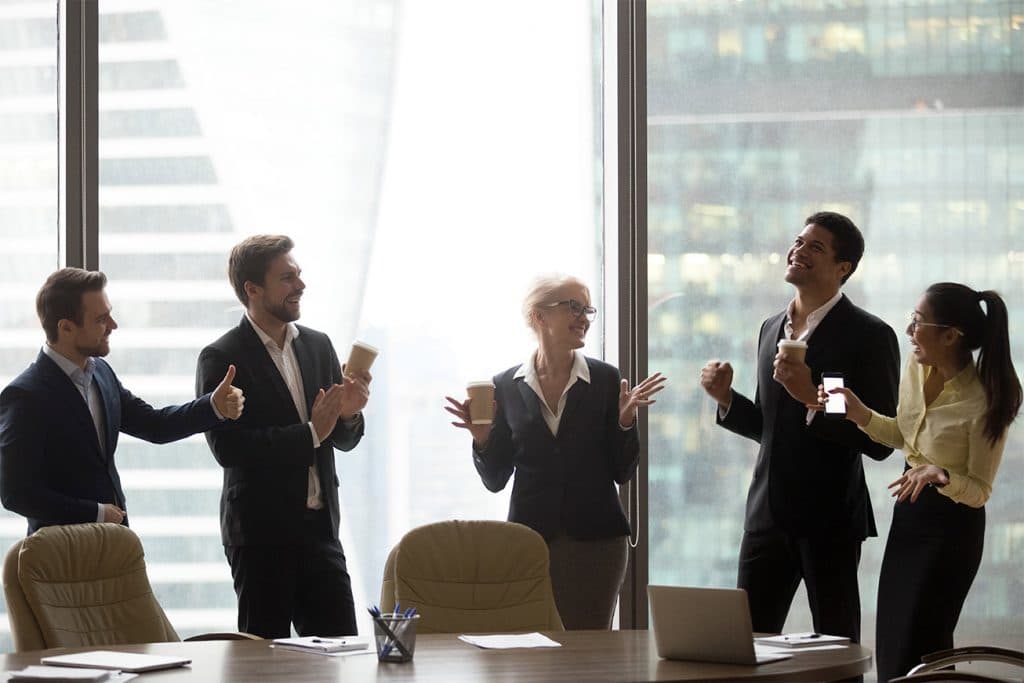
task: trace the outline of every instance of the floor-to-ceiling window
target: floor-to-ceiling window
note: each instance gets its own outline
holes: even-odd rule
[[[486,492],[471,465],[468,434],[451,426],[442,397],[463,394],[466,382],[488,377],[524,359],[532,344],[518,308],[530,278],[548,271],[574,272],[591,283],[598,302],[602,292],[601,6],[591,3],[360,0],[246,3],[181,0],[100,0],[99,26],[99,267],[112,279],[108,289],[120,328],[112,335],[110,361],[127,387],[156,405],[191,398],[197,352],[239,321],[242,310],[226,280],[227,252],[243,237],[261,232],[290,234],[306,285],[302,323],[329,332],[342,358],[355,337],[379,347],[364,440],[353,452],[339,454],[343,536],[358,606],[378,601],[382,566],[392,543],[414,525],[450,518],[505,518],[508,495]],[[135,529],[143,540],[156,595],[181,634],[234,628],[235,604],[217,519],[222,474],[201,436],[164,447],[122,438],[117,457]],[[602,356],[601,335],[595,325],[587,352]]]
[[[698,371],[710,358],[732,361],[737,389],[753,396],[757,331],[762,320],[785,307],[793,293],[783,280],[785,250],[812,211],[829,208],[849,215],[863,230],[868,247],[860,269],[843,289],[852,300],[885,319],[902,337],[902,359],[908,357],[903,327],[919,295],[931,282],[951,280],[1002,292],[1010,308],[1011,338],[1018,371],[1024,363],[1024,74],[1024,3],[1017,1],[976,2],[888,0],[741,2],[653,0],[648,1],[649,365],[679,379],[650,415],[650,575],[652,583],[734,586],[744,504],[757,445],[715,426],[714,405],[697,384]],[[1024,635],[1024,495],[1016,484],[1024,473],[1024,429],[1013,426],[988,511],[984,560],[957,629],[958,642],[1019,645]],[[882,463],[864,462],[881,538],[866,541],[860,566],[864,641],[872,646],[878,570],[892,511],[886,485],[899,476],[903,460],[898,453]],[[787,627],[809,627],[809,615],[800,591]]]
[[[0,241],[4,245],[0,252],[0,386],[4,386],[24,369],[38,354],[44,339],[35,311],[35,295],[46,276],[58,267],[58,138],[57,9],[54,2],[37,0],[10,4],[0,4]],[[25,534],[27,524],[21,517],[0,509],[0,546],[5,549]],[[0,650],[8,641],[6,619],[0,623]]]

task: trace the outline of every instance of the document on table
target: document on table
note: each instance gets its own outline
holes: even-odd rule
[[[478,635],[459,635],[459,640],[478,647],[486,649],[542,648],[549,647],[561,647],[561,644],[537,632],[532,633],[512,634]]]
[[[31,665],[19,671],[11,671],[3,672],[3,676],[0,680],[11,681],[48,681],[52,683],[60,683],[65,682],[80,683],[84,682],[91,683],[121,683],[135,678],[138,674],[97,669],[86,669],[39,665]]]
[[[756,654],[769,654],[774,655],[778,654],[795,655],[805,652],[810,652],[841,649],[845,649],[848,645],[826,645],[796,648],[771,646],[755,642],[754,646]]]

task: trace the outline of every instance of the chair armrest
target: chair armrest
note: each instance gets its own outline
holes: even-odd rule
[[[944,665],[966,661],[993,661],[1017,665],[1024,667],[1024,652],[1002,648],[986,646],[966,646],[940,651],[923,656],[921,661],[932,669],[932,665]]]
[[[195,635],[184,639],[185,642],[209,641],[214,640],[263,640],[258,636],[244,632],[212,632]]]
[[[1004,679],[994,678],[984,675],[959,671],[949,670],[933,671],[890,679],[889,683],[926,683],[948,681],[948,682],[969,683],[1005,683]]]

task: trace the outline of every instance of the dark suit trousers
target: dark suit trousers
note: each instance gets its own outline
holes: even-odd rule
[[[300,636],[334,636],[357,635],[357,628],[350,579],[342,546],[329,532],[330,522],[328,512],[307,512],[306,527],[293,544],[276,546],[253,545],[224,547],[230,565],[239,606],[238,630],[267,638],[289,637],[292,623]]]
[[[953,635],[963,605],[981,562],[985,528],[985,510],[956,503],[929,486],[923,491],[916,502],[896,503],[880,572],[877,611],[876,648],[878,680],[882,682],[905,675],[914,666],[921,663],[922,655],[954,647]]]
[[[753,630],[757,632],[782,633],[793,597],[802,579],[805,584],[815,632],[849,637],[852,642],[860,642],[860,601],[857,574],[862,541],[841,537],[797,537],[775,530],[762,532],[745,532],[741,544],[737,586],[746,590],[750,606]]]

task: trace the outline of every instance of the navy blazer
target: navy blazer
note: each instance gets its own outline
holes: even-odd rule
[[[826,534],[860,540],[878,534],[864,476],[861,454],[880,461],[887,457],[893,449],[873,441],[851,421],[818,413],[807,426],[807,407],[793,398],[773,377],[777,342],[784,336],[785,310],[763,322],[759,336],[757,387],[754,402],[735,391],[726,418],[717,420],[723,427],[760,443],[746,505],[745,530],[753,532],[778,529],[801,536]],[[842,372],[846,386],[855,392],[862,401],[884,415],[895,416],[899,375],[899,351],[895,333],[884,321],[855,306],[844,294],[809,337],[806,358],[815,385],[820,384],[822,372]]]
[[[315,464],[319,475],[323,501],[330,515],[332,537],[337,541],[340,511],[334,449],[349,451],[357,445],[363,435],[363,420],[349,427],[340,419],[332,433],[314,450],[312,434],[307,422],[301,421],[287,385],[247,317],[243,315],[239,325],[202,350],[198,361],[196,385],[198,394],[217,384],[232,362],[238,369],[233,384],[245,392],[245,410],[240,419],[206,435],[215,459],[223,468],[223,486],[220,507],[222,540],[224,545],[288,545],[296,543],[303,533],[308,487],[308,468]],[[292,342],[303,382],[308,415],[317,392],[343,380],[340,365],[328,335],[299,325],[300,335]]]
[[[586,357],[591,377],[590,384],[580,379],[569,390],[556,438],[542,418],[540,399],[522,378],[514,379],[518,365],[494,377],[497,409],[489,439],[482,452],[474,452],[474,463],[485,486],[495,492],[502,490],[511,476],[515,474],[508,519],[529,526],[549,540],[562,533],[581,541],[630,535],[630,526],[621,506],[616,485],[625,483],[635,474],[639,457],[639,442],[636,426],[623,431],[618,423],[619,372],[614,366]]]
[[[121,432],[155,443],[165,443],[213,428],[219,422],[212,408],[209,395],[182,405],[156,409],[124,388],[107,362],[97,357],[93,377],[102,399],[105,425],[105,449],[101,449],[92,417],[85,401],[72,381],[57,364],[41,351],[36,360],[0,393],[0,498],[5,508],[27,517],[29,534],[44,526],[97,521],[97,503],[113,504],[128,510],[114,458],[118,437]]]

